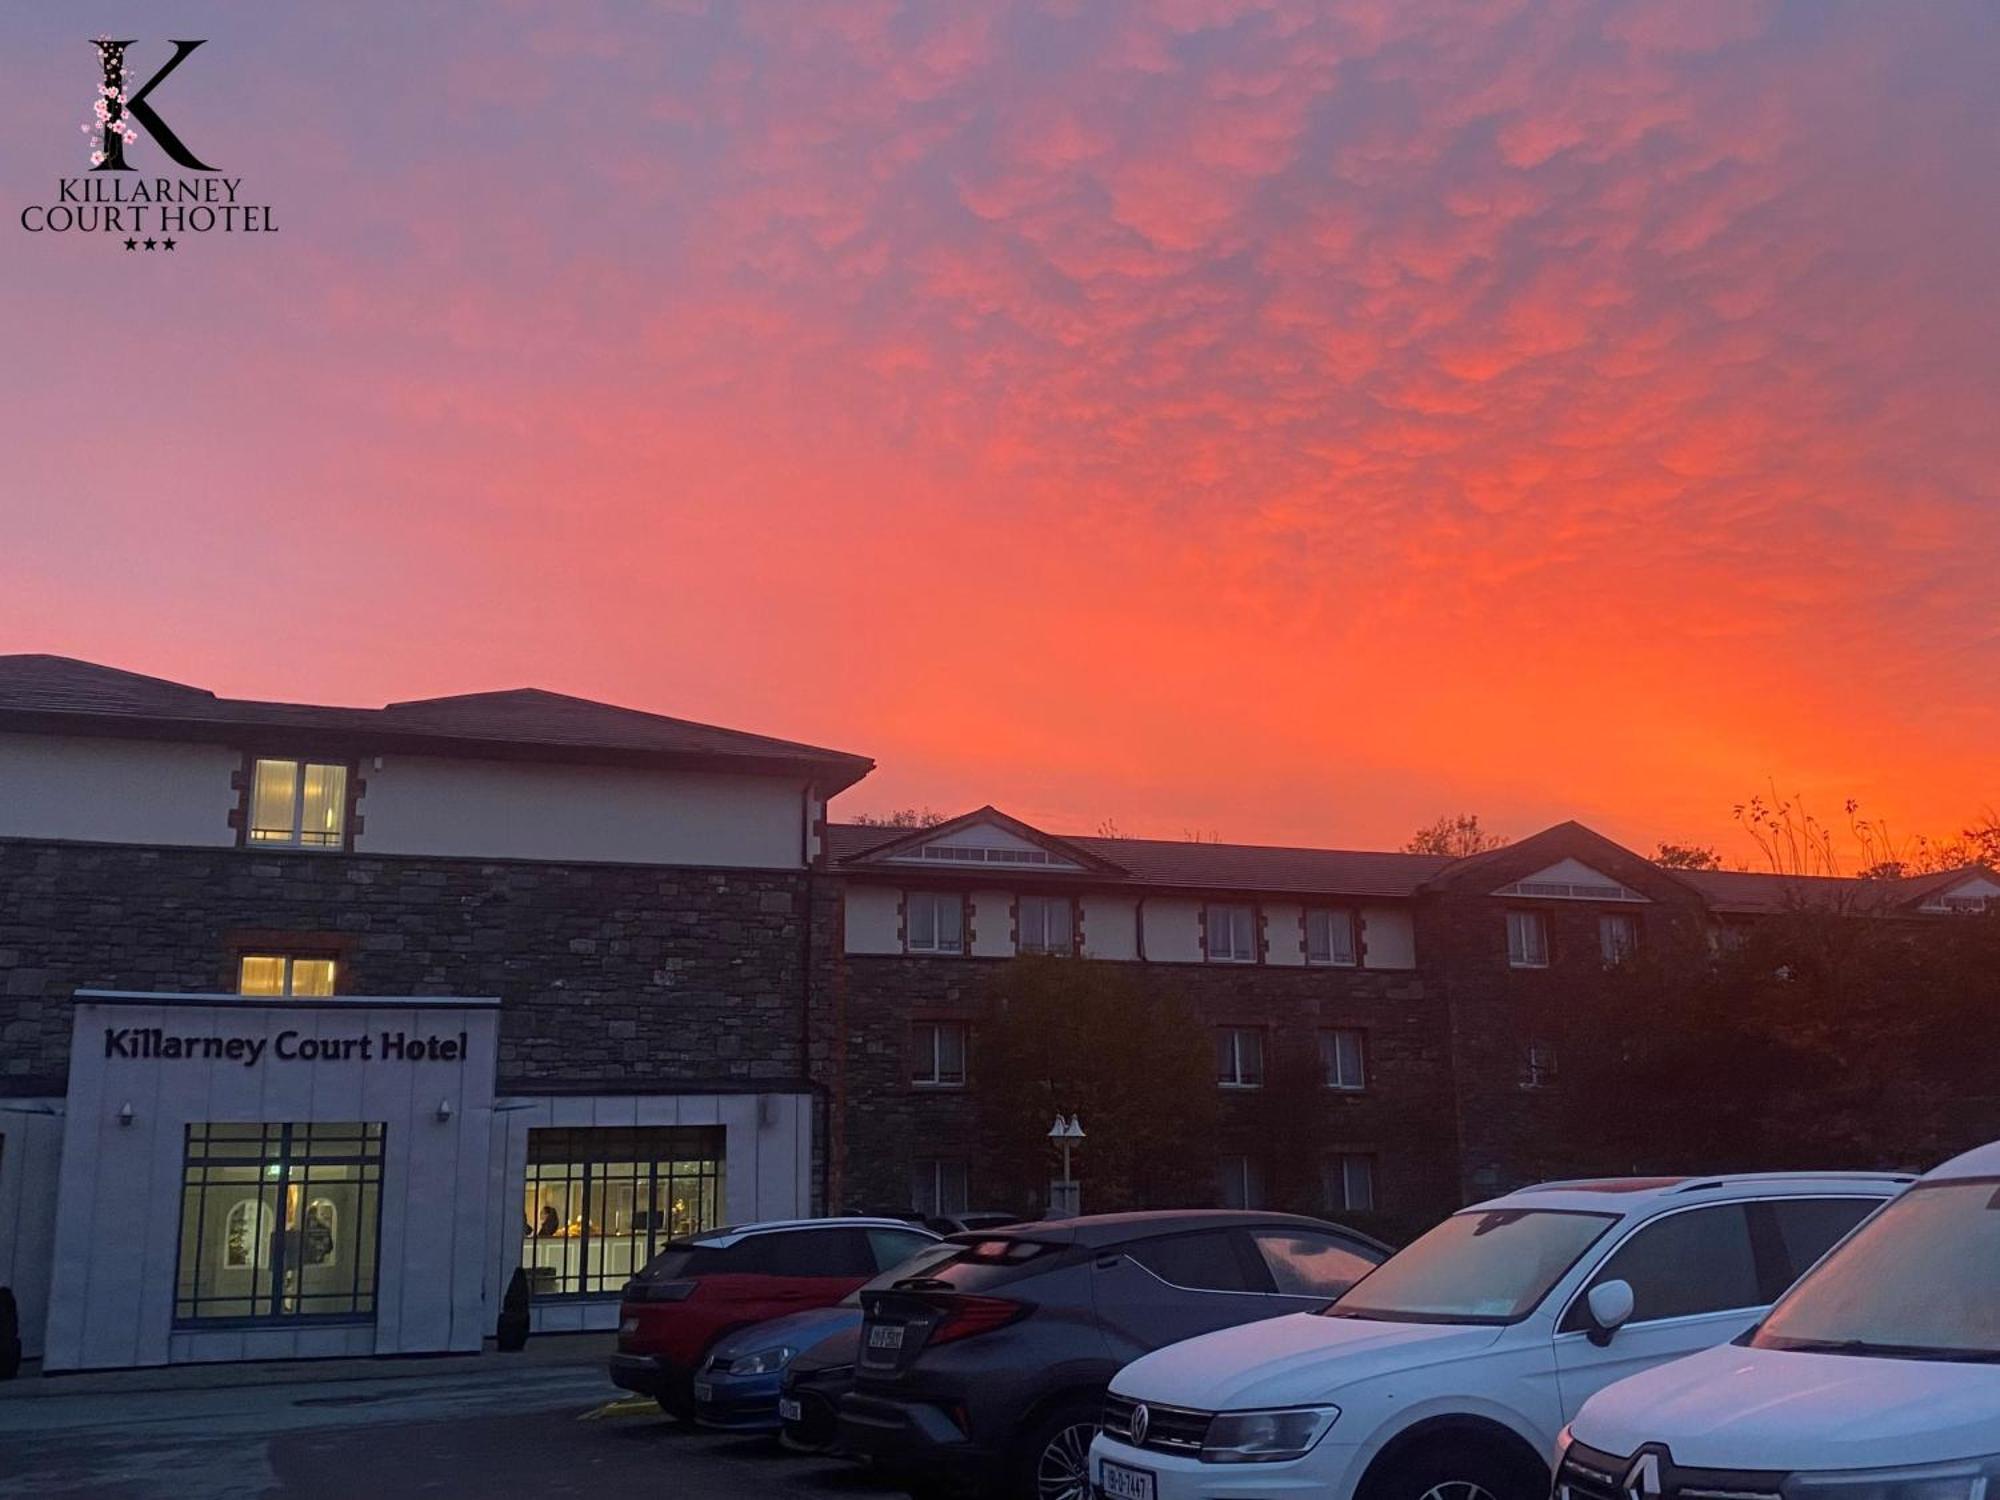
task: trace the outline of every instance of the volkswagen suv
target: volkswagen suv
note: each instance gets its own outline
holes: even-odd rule
[[[1098,1493],[1114,1500],[1179,1500],[1310,1495],[1338,1500],[1414,1500],[1442,1494],[1472,1500],[1544,1500],[1552,1484],[1548,1457],[1565,1422],[1592,1393],[1624,1376],[1734,1338],[1837,1240],[1911,1179],[1863,1174],[1786,1174],[1754,1177],[1618,1179],[1549,1184],[1513,1193],[1450,1216],[1322,1310],[1206,1335],[1145,1356],[1114,1377],[1091,1462]]]

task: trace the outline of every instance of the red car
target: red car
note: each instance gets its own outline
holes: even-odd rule
[[[902,1220],[854,1217],[770,1222],[723,1228],[670,1244],[624,1286],[616,1353],[610,1359],[610,1378],[619,1387],[655,1398],[666,1413],[685,1418],[693,1415],[692,1378],[712,1344],[732,1331],[802,1310],[829,1306],[940,1236]]]

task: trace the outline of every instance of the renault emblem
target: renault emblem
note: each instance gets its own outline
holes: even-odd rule
[[[1662,1494],[1659,1457],[1656,1453],[1649,1452],[1637,1457],[1623,1479],[1623,1487],[1627,1500],[1658,1500]]]
[[[1150,1413],[1146,1404],[1140,1403],[1133,1408],[1129,1421],[1128,1429],[1130,1440],[1134,1446],[1143,1446],[1150,1424]]]

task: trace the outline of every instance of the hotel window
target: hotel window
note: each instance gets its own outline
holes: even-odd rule
[[[1324,1085],[1332,1090],[1359,1091],[1366,1087],[1365,1033],[1359,1028],[1322,1029],[1318,1034]]]
[[[1549,944],[1546,917],[1541,912],[1511,911],[1506,914],[1509,965],[1516,968],[1541,968],[1549,965]]]
[[[1257,957],[1255,909],[1248,906],[1210,905],[1205,909],[1206,957],[1213,962],[1254,963]]]
[[[1358,950],[1354,912],[1342,909],[1317,909],[1306,912],[1306,959],[1310,965],[1357,966]]]
[[[256,845],[338,849],[345,845],[348,769],[344,764],[261,758],[254,761],[246,842]]]
[[[239,960],[238,993],[246,996],[269,997],[326,997],[335,994],[336,959],[330,957],[264,954],[243,954]]]
[[[1639,936],[1638,917],[1629,913],[1607,913],[1599,917],[1600,943],[1603,961],[1608,966],[1622,963],[1636,952]]]
[[[1023,896],[1018,899],[1017,908],[1018,947],[1020,952],[1065,955],[1072,953],[1074,924],[1073,903],[1069,897]]]
[[[1326,1158],[1323,1169],[1326,1205],[1330,1211],[1371,1212],[1375,1207],[1375,1159],[1373,1155],[1360,1153],[1337,1153]]]
[[[1530,1089],[1540,1089],[1553,1083],[1557,1075],[1557,1062],[1554,1048],[1546,1043],[1534,1042],[1527,1045],[1523,1052],[1522,1087]]]
[[[913,1165],[911,1179],[911,1211],[927,1216],[965,1214],[969,1205],[967,1164],[963,1159],[941,1158],[918,1159]]]
[[[914,1086],[937,1088],[961,1088],[967,1083],[968,1026],[963,1021],[914,1022],[911,1027],[911,1056],[910,1081]]]
[[[1239,1155],[1221,1157],[1218,1164],[1218,1204],[1225,1209],[1258,1209],[1264,1207],[1264,1183],[1261,1165],[1255,1158]]]
[[[1216,1036],[1216,1055],[1218,1084],[1225,1088],[1249,1089],[1262,1087],[1264,1080],[1263,1034],[1260,1028],[1226,1027],[1218,1029]]]
[[[378,1123],[299,1123],[187,1125],[174,1318],[178,1325],[225,1321],[281,1324],[314,1319],[364,1320],[374,1316],[384,1126]]]
[[[958,893],[910,892],[905,895],[906,949],[912,953],[960,954],[964,952],[964,900]]]
[[[719,1226],[723,1215],[724,1133],[720,1127],[530,1129],[522,1214],[523,1254],[532,1293],[538,1296],[612,1296],[669,1241]]]

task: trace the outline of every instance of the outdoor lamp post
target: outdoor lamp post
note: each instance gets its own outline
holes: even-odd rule
[[[1047,1137],[1062,1150],[1062,1179],[1051,1186],[1050,1217],[1074,1217],[1080,1213],[1080,1186],[1072,1175],[1071,1153],[1073,1146],[1086,1138],[1078,1116],[1066,1118],[1058,1111]]]

